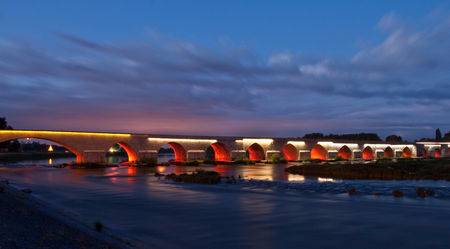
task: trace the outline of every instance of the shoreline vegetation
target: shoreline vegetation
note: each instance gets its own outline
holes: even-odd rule
[[[43,160],[51,158],[53,159],[58,158],[74,158],[75,160],[75,155],[71,153],[61,152],[5,152],[7,153],[4,152],[0,153],[0,162],[16,162],[24,160]]]
[[[221,178],[220,174],[214,171],[208,171],[201,170],[188,174],[187,173],[176,175],[178,174],[173,173],[165,176],[165,179],[174,181],[175,182],[191,183],[204,184],[216,184],[220,183],[222,176]]]
[[[119,235],[115,235],[100,222],[96,222],[89,226],[81,221],[75,219],[74,216],[62,210],[57,209],[33,196],[30,189],[20,189],[14,186],[11,186],[7,180],[0,180],[0,225],[0,238],[0,248],[80,248],[118,249],[121,248],[141,248],[142,246],[131,242]]]
[[[339,179],[358,180],[445,180],[450,181],[450,159],[443,158],[441,159],[399,159],[395,160],[389,159],[381,159],[376,161],[366,162],[357,162],[353,163],[349,162],[332,163],[326,162],[291,166],[285,169],[287,173],[300,175]]]

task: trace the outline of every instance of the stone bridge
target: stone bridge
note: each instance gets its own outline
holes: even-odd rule
[[[263,160],[281,156],[290,161],[313,159],[327,160],[340,157],[345,160],[354,159],[371,160],[377,158],[417,157],[419,147],[421,155],[441,156],[448,155],[448,146],[444,144],[396,144],[381,142],[365,141],[311,140],[296,138],[258,138],[236,137],[190,136],[162,135],[142,134],[95,132],[51,131],[23,130],[0,130],[0,142],[27,138],[44,139],[61,145],[76,155],[77,162],[105,162],[108,149],[117,143],[127,152],[129,161],[137,161],[146,158],[157,158],[158,150],[164,146],[168,146],[173,149],[176,161],[183,162],[191,160],[206,159],[208,149],[214,153],[214,160],[226,162],[238,159]]]

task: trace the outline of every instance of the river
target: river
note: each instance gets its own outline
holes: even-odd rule
[[[353,184],[361,188],[368,186],[397,187],[425,185],[448,190],[450,186],[447,182],[424,181],[420,182],[346,181],[331,179],[305,178],[301,176],[290,176],[284,172],[285,165],[204,166],[205,169],[215,170],[226,176],[237,176],[261,180],[244,184],[221,184],[213,186],[171,183],[153,176],[155,172],[167,173],[172,172],[180,173],[196,170],[192,167],[171,166],[148,169],[119,166],[105,169],[61,169],[48,167],[49,161],[21,162],[0,167],[0,176],[9,179],[18,186],[31,188],[36,196],[54,205],[71,212],[87,223],[99,221],[115,231],[146,244],[150,248],[339,248],[447,248],[450,243],[450,202],[448,198],[395,198],[388,196],[363,195],[351,197],[343,193],[341,186]],[[284,183],[299,186],[300,191],[280,188]],[[339,189],[337,191],[310,191],[329,188]],[[68,159],[55,159],[50,163],[57,164]],[[277,183],[275,187],[268,183]]]

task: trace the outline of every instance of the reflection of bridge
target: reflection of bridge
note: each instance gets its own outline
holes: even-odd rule
[[[309,140],[294,138],[260,138],[226,137],[176,136],[140,134],[114,133],[85,132],[49,131],[17,130],[0,130],[0,142],[24,138],[32,138],[48,140],[60,144],[75,154],[78,162],[105,162],[106,153],[111,146],[118,144],[127,152],[130,161],[136,161],[143,158],[156,158],[159,149],[166,144],[174,150],[176,161],[183,161],[201,159],[205,159],[207,149],[213,150],[215,161],[229,161],[240,158],[247,158],[253,160],[260,160],[269,159],[275,156],[282,156],[286,159],[291,161],[309,159],[334,159],[339,157],[343,159],[362,159],[369,160],[384,157],[390,158],[403,157],[415,157],[419,155],[435,156],[448,155],[448,143],[443,143],[391,144],[381,142],[316,140]]]

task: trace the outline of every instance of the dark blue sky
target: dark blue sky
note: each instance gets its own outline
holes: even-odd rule
[[[300,136],[307,132],[378,132],[382,135],[396,133],[411,139],[432,134],[435,127],[449,130],[450,84],[450,5],[448,1],[164,1],[81,1],[0,1],[0,8],[0,115],[6,116],[15,127],[22,128],[96,130],[231,135]]]

